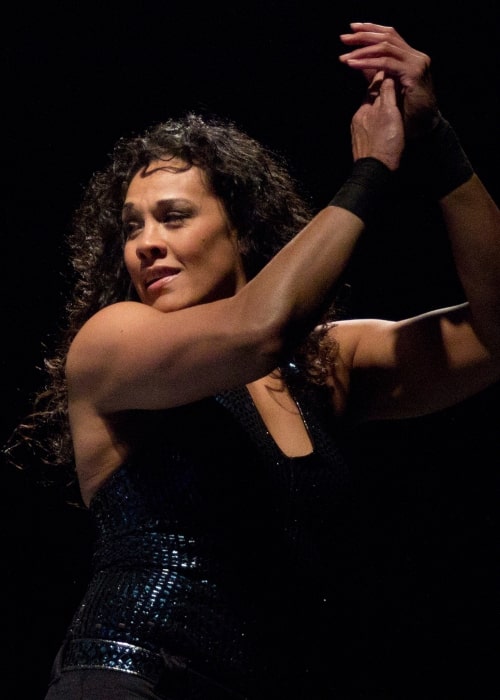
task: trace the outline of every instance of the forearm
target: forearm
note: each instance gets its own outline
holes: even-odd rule
[[[337,282],[342,274],[364,228],[362,220],[345,209],[329,206],[319,212],[304,229],[275,256],[256,277],[239,292],[235,301],[239,306],[238,316],[245,318],[248,322],[250,332],[261,339],[267,347],[261,348],[268,354],[279,354],[298,341],[318,322],[326,306],[333,298]]]
[[[413,182],[431,198],[439,202],[454,258],[456,270],[470,306],[474,330],[482,342],[492,349],[500,347],[500,227],[498,207],[475,174],[472,166],[460,143],[459,139],[453,128],[438,111],[433,129],[410,142],[405,153],[405,165],[411,169]]]
[[[493,350],[500,351],[500,213],[498,207],[477,176],[473,175],[471,179],[439,200],[444,221],[448,232],[458,274],[470,306],[475,332],[484,344]]]
[[[266,329],[267,337],[279,352],[298,340],[316,324],[325,308],[332,300],[339,279],[345,269],[365,225],[370,222],[373,213],[383,207],[392,188],[393,172],[398,168],[404,144],[403,123],[397,104],[394,80],[388,79],[381,82],[378,96],[374,100],[364,102],[351,119],[351,138],[354,163],[350,175],[327,207],[318,214],[254,279],[241,293],[247,318],[256,318],[257,327]]]
[[[351,123],[351,135],[354,163],[350,176],[327,207],[319,213],[305,229],[268,264],[243,293],[246,304],[264,326],[271,329],[269,336],[279,344],[294,342],[315,324],[324,308],[331,300],[337,283],[351,256],[362,231],[374,213],[384,205],[392,186],[393,172],[398,168],[404,144],[403,123],[397,104],[394,80],[382,80],[377,98],[364,102],[353,116]]]
[[[259,328],[271,329],[278,344],[293,342],[316,323],[325,305],[331,301],[338,281],[346,267],[364,227],[374,213],[383,206],[391,189],[393,175],[387,166],[373,158],[363,158],[355,164],[351,175],[327,207],[320,211],[304,229],[240,292],[247,318],[253,318]]]

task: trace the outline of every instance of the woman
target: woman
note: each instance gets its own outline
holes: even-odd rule
[[[322,698],[341,696],[350,683],[349,637],[356,631],[350,603],[350,476],[339,447],[340,422],[409,417],[437,411],[479,391],[500,378],[500,258],[498,209],[471,168],[452,130],[437,110],[429,76],[430,58],[410,48],[393,28],[361,22],[340,38],[353,49],[340,60],[367,75],[370,95],[352,119],[353,173],[329,204],[307,223],[309,215],[280,161],[233,126],[191,116],[154,127],[143,136],[119,142],[108,169],[94,176],[77,216],[72,241],[77,278],[66,335],[50,365],[53,383],[42,418],[54,421],[53,446],[62,465],[75,463],[80,493],[96,524],[94,573],[55,662],[48,698]],[[366,319],[333,321],[327,313],[343,271],[370,216],[385,203],[407,137],[408,166],[419,169],[441,208],[468,303],[398,322]]]

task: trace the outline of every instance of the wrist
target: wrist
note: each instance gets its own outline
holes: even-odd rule
[[[449,123],[441,114],[437,112],[432,129],[410,143],[405,151],[404,158],[407,166],[416,178],[419,185],[434,198],[439,200],[470,179],[473,173],[473,168],[466,155],[454,130]]]
[[[385,163],[374,157],[363,157],[355,161],[350,175],[329,203],[330,206],[336,206],[346,209],[357,216],[367,225],[380,208],[391,190],[394,173]]]

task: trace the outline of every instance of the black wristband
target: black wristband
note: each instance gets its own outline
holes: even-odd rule
[[[473,169],[464,151],[454,130],[446,119],[439,115],[437,123],[430,132],[410,142],[407,146],[403,159],[403,168],[408,168],[412,176],[418,183],[423,190],[428,192],[432,197],[439,200],[470,179],[473,173]]]
[[[393,172],[380,160],[370,157],[357,159],[353,165],[351,174],[328,205],[341,207],[348,210],[360,218],[367,225],[378,210],[388,194],[393,178]]]

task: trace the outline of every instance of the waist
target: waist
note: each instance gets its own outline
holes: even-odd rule
[[[87,670],[104,670],[124,672],[140,677],[151,683],[160,692],[166,692],[170,698],[170,693],[174,691],[175,696],[189,697],[193,696],[202,697],[206,700],[245,700],[246,695],[241,695],[239,691],[195,670],[186,658],[168,654],[162,650],[158,653],[133,644],[103,639],[78,638],[66,640],[59,653],[57,663],[57,672]]]
[[[98,669],[108,669],[120,671],[139,676],[155,683],[159,680],[165,667],[165,661],[161,654],[152,652],[139,646],[128,643],[109,640],[84,638],[80,639],[67,640],[64,644],[61,654],[61,670]]]

